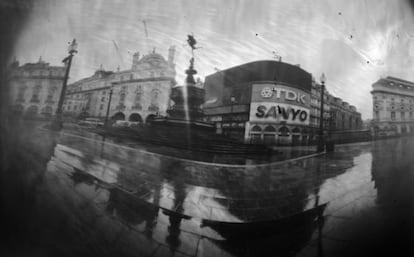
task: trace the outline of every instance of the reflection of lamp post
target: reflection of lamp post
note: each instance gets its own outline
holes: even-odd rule
[[[52,124],[52,128],[56,130],[58,130],[62,129],[63,124],[62,123],[62,109],[65,96],[66,92],[67,83],[69,76],[70,69],[71,67],[72,59],[75,53],[77,53],[77,49],[78,45],[75,38],[69,46],[68,51],[69,54],[62,62],[66,64],[66,69],[62,87],[61,92],[56,111],[56,116],[53,123]]]
[[[109,126],[108,121],[110,109],[111,102],[112,98],[113,90],[113,84],[111,84],[109,95],[108,106],[107,104],[107,109],[106,113],[104,126],[107,128]]]
[[[233,108],[234,104],[236,101],[234,96],[231,96],[230,99],[231,103],[230,122],[230,126],[229,128],[230,132],[230,136],[232,136],[232,131],[233,127],[232,129],[233,117]]]
[[[324,104],[324,98],[325,84],[326,78],[324,73],[323,72],[320,79],[321,85],[321,93],[320,98],[321,104],[320,109],[320,113],[319,132],[319,137],[317,149],[317,152],[321,152],[324,151],[323,129],[323,122]]]

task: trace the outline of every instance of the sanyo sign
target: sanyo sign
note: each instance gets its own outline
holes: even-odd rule
[[[302,90],[285,85],[275,84],[254,84],[252,87],[252,100],[250,106],[250,122],[264,122],[277,123],[283,121],[287,122],[287,124],[296,124],[307,125],[309,124],[310,110],[310,94]]]

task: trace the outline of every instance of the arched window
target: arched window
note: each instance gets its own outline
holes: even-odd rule
[[[129,121],[136,122],[142,122],[142,117],[137,113],[132,113],[129,117]]]
[[[23,114],[24,108],[24,106],[20,104],[17,104],[13,106],[13,111],[15,114],[19,114],[19,116],[22,112]]]
[[[50,106],[45,106],[42,110],[42,114],[46,116],[51,116],[53,111],[53,108]]]
[[[288,136],[289,134],[289,129],[286,127],[281,127],[279,130],[279,135],[282,136]]]
[[[145,122],[146,124],[150,124],[154,120],[156,116],[152,114],[151,114],[147,116]]]
[[[265,126],[264,132],[276,132],[276,129],[272,126],[267,126],[266,128]]]
[[[253,132],[261,132],[262,131],[261,127],[256,125],[257,126],[255,126],[250,130]]]
[[[292,130],[293,131],[291,132],[296,134],[300,133],[300,129],[296,127]]]
[[[121,112],[117,112],[119,113],[115,113],[112,117],[111,119],[114,120],[125,120],[125,114]]]
[[[27,113],[30,114],[37,114],[38,110],[38,107],[33,105],[31,106],[27,109]]]

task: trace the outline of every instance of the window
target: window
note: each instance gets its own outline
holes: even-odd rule
[[[413,112],[409,112],[409,116],[410,120],[413,120]]]
[[[139,86],[135,92],[134,106],[132,107],[135,109],[140,109],[142,108],[141,104],[142,94],[141,86],[140,88]]]
[[[125,101],[126,95],[124,92],[120,94],[120,102],[124,103],[123,102]]]
[[[104,106],[103,104],[100,104],[100,108],[98,109],[103,110]]]
[[[103,103],[105,101],[105,97],[102,97],[101,100]]]
[[[24,102],[24,95],[26,88],[26,86],[22,85],[24,86],[20,86],[18,90],[18,93],[16,101],[23,102]]]
[[[153,90],[151,93],[151,103],[155,104],[158,100],[159,94],[160,93],[159,90]]]
[[[39,102],[39,94],[41,90],[41,85],[36,85],[33,89],[33,94],[31,100],[31,102]]]
[[[405,112],[401,112],[401,120],[405,120]]]
[[[391,112],[391,120],[395,120],[395,112]]]
[[[54,96],[57,89],[57,88],[58,87],[54,86],[50,88],[49,88],[47,97],[46,101],[47,103],[51,103],[55,102],[53,100],[53,96]]]

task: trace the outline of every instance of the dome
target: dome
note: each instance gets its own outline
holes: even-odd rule
[[[142,63],[148,63],[152,65],[158,65],[163,63],[167,63],[163,56],[159,54],[154,51],[152,53],[145,55],[144,55],[140,61]]]

